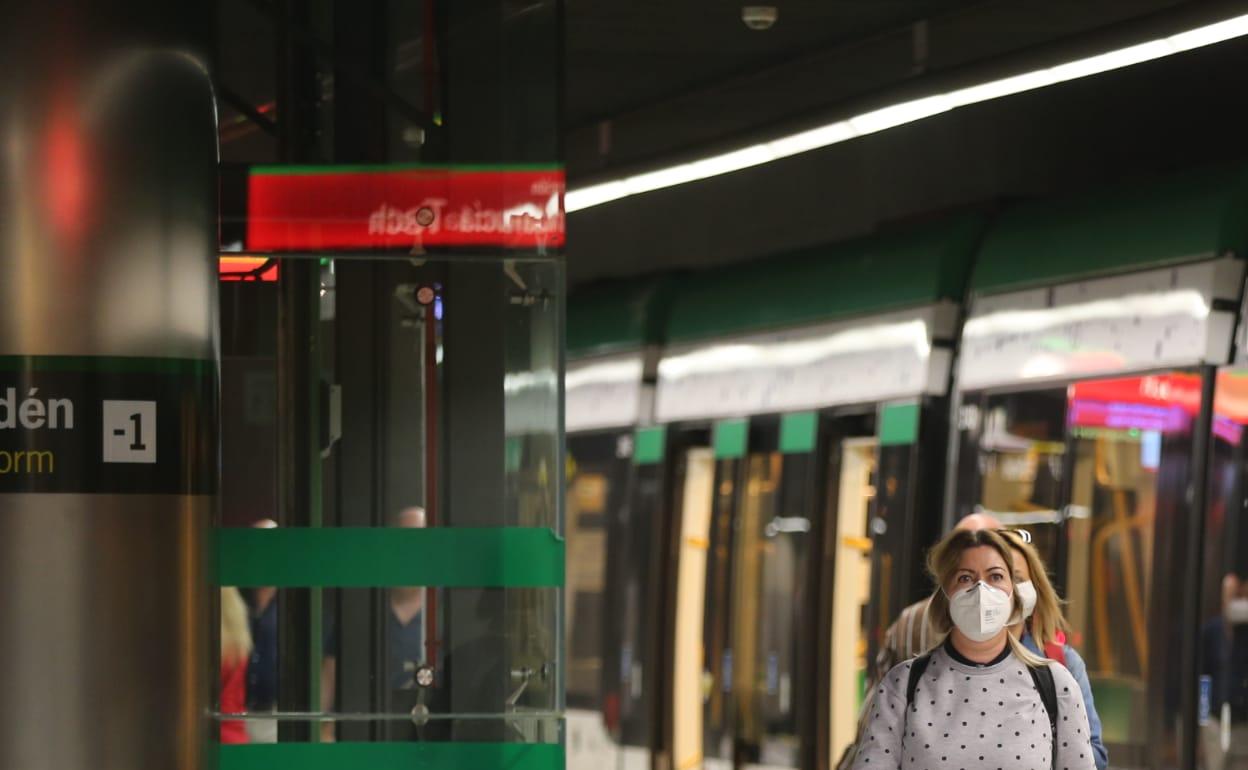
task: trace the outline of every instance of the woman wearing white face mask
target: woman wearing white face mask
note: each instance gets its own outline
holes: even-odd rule
[[[1094,770],[1087,718],[1077,683],[1063,666],[1037,658],[1009,633],[1009,625],[1022,619],[1022,601],[1014,591],[1009,547],[1001,535],[989,530],[951,532],[929,554],[928,569],[938,587],[931,598],[930,615],[935,630],[945,638],[937,648],[891,669],[873,692],[853,763],[854,770],[955,770],[971,768]]]
[[[1022,623],[1011,626],[1011,631],[1030,652],[1057,661],[1066,667],[1079,685],[1089,723],[1091,742],[1097,769],[1104,770],[1108,767],[1108,753],[1102,739],[1102,727],[1095,705],[1085,663],[1077,651],[1065,641],[1070,627],[1061,610],[1059,598],[1047,575],[1042,559],[1030,542],[1029,533],[1016,530],[1001,530],[1012,551],[1015,588],[1023,604],[1024,618]]]

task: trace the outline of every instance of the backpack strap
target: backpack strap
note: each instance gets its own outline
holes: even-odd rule
[[[922,676],[930,664],[931,656],[930,652],[916,657],[913,661],[908,673],[908,677],[906,693],[906,707],[908,709],[914,699],[915,692]]]
[[[1052,671],[1047,663],[1037,667],[1027,667],[1039,693],[1050,724],[1052,747],[1052,761],[1056,766],[1057,756],[1057,728],[1058,706],[1055,683]]]

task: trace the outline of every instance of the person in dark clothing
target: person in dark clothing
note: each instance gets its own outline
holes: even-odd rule
[[[1222,587],[1222,612],[1204,623],[1201,634],[1202,654],[1201,675],[1209,679],[1209,712],[1207,720],[1203,714],[1200,730],[1206,770],[1242,770],[1248,767],[1248,587],[1235,573],[1224,576]]]

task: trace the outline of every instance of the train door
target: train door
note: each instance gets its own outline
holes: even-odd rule
[[[811,688],[814,683],[809,647],[802,644],[803,635],[815,629],[808,600],[811,593],[811,547],[817,515],[813,481],[808,472],[798,472],[797,461],[779,451],[775,428],[757,430],[747,455],[738,494],[739,504],[734,559],[732,626],[734,668],[732,676],[736,714],[736,765],[747,770],[802,767],[803,742],[813,737],[802,723],[810,713]]]
[[[667,707],[661,694],[667,687],[670,671],[664,664],[666,625],[667,566],[668,476],[666,461],[670,443],[665,427],[638,428],[632,440],[632,466],[626,502],[615,511],[608,528],[607,589],[612,599],[606,623],[608,689],[604,705],[608,725],[620,749],[617,767],[621,770],[650,770],[663,741],[660,726]]]
[[[870,663],[868,659],[869,633],[867,622],[871,593],[872,542],[869,527],[869,517],[875,489],[877,441],[873,438],[851,438],[842,440],[835,473],[830,475],[830,496],[835,496],[836,519],[832,549],[831,635],[827,653],[829,657],[828,710],[829,757],[834,763],[855,740],[859,713]]]
[[[736,711],[733,697],[734,643],[732,634],[733,558],[736,531],[737,493],[744,462],[738,456],[716,458],[707,541],[708,547],[704,580],[704,605],[700,643],[703,665],[701,694],[703,767],[707,770],[731,770],[733,764]]]
[[[607,591],[608,522],[618,518],[626,499],[632,450],[631,436],[627,433],[605,432],[569,436],[568,443],[566,513],[566,541],[567,567],[565,596],[567,717],[567,758],[569,770],[602,770],[616,767],[619,751],[608,730],[607,715],[618,712],[618,678],[608,675],[617,670],[607,664],[611,649],[606,636],[607,616],[619,597]]]
[[[1245,427],[1248,423],[1248,370],[1241,366],[1220,371],[1217,376],[1210,450],[1208,500],[1204,515],[1205,532],[1201,573],[1201,600],[1195,626],[1188,626],[1188,633],[1196,634],[1198,696],[1196,750],[1196,767],[1202,770],[1235,770],[1248,766],[1248,457]]]
[[[1202,378],[1198,373],[1174,371],[1148,375],[1080,381],[1062,388],[999,394],[981,394],[964,400],[961,410],[962,454],[959,462],[959,512],[990,511],[1006,525],[1030,531],[1067,602],[1065,609],[1072,626],[1070,641],[1084,658],[1112,767],[1178,766],[1182,686],[1179,680],[1183,643],[1181,625],[1185,595],[1185,557],[1189,533],[1189,487],[1193,481],[1194,431],[1200,415]]]

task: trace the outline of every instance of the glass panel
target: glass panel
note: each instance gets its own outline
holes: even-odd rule
[[[627,498],[632,449],[632,434],[601,433],[572,436],[568,438],[567,549],[567,581],[565,607],[568,664],[567,723],[568,766],[575,768],[613,767],[619,754],[607,728],[606,699],[608,680],[619,671],[606,663],[608,614],[614,606],[614,595],[608,593],[607,568],[609,523],[618,518]]]
[[[1073,640],[1085,657],[1106,745],[1114,764],[1145,765],[1151,755],[1168,764],[1177,762],[1178,692],[1180,641],[1172,631],[1182,605],[1182,555],[1187,532],[1187,487],[1191,472],[1192,424],[1200,408],[1200,376],[1175,373],[1079,383],[1070,388],[1069,417],[1073,463],[1070,517],[1066,530],[1070,547],[1065,574],[1067,614],[1073,628]],[[1155,574],[1171,576],[1155,585]]]
[[[1049,565],[1058,565],[1065,454],[1066,388],[966,397],[960,411],[960,440],[959,485],[956,512],[958,518],[977,511],[991,512],[1006,526],[1026,527],[1032,532],[1035,544]]]
[[[1205,517],[1205,547],[1202,576],[1202,624],[1199,628],[1198,766],[1203,770],[1224,770],[1248,765],[1248,520],[1244,519],[1248,501],[1248,467],[1245,455],[1244,427],[1248,422],[1248,370],[1235,369],[1218,372],[1211,453],[1209,499]]]
[[[290,258],[240,280],[222,281],[223,523],[231,527],[271,527],[311,534],[338,527],[368,529],[367,538],[339,535],[335,566],[343,579],[403,563],[392,547],[378,549],[371,560],[356,544],[395,528],[467,528],[465,536],[520,526],[557,539],[562,530],[560,403],[560,265],[553,260],[483,261]],[[278,589],[266,628],[254,627],[266,665],[278,671],[245,695],[266,718],[257,722],[282,741],[345,740],[560,741],[565,683],[561,654],[563,596],[560,588],[396,588]],[[504,538],[494,542],[503,552],[475,563],[523,567],[539,555]],[[573,614],[603,614],[591,592],[581,592]],[[258,612],[274,589],[249,589],[243,592]],[[483,585],[515,585],[510,567]],[[268,569],[263,554],[248,553],[249,568]],[[602,591],[603,576],[576,584]],[[428,708],[419,725],[412,722],[413,707]],[[599,549],[607,521],[598,515]],[[281,568],[276,548],[268,566]],[[297,564],[300,552],[282,551]],[[594,518],[581,520],[588,534]]]
[[[745,766],[799,767],[801,746],[797,720],[797,705],[810,678],[798,680],[798,629],[808,627],[803,623],[808,539],[811,526],[808,498],[788,500],[782,493],[782,474],[786,457],[778,452],[750,454],[746,462],[746,473],[737,534],[734,615],[734,683],[738,712],[738,736]]]
[[[661,464],[634,465],[634,478],[628,504],[620,507],[609,524],[608,593],[613,602],[607,616],[608,648],[604,651],[607,676],[605,700],[606,721],[614,739],[621,747],[621,760],[626,767],[648,766],[654,718],[655,694],[658,690],[659,674],[655,631],[660,607],[656,531],[662,518],[664,490],[664,469]]]
[[[833,477],[837,510],[835,558],[830,680],[830,757],[839,758],[856,737],[858,717],[869,667],[868,652],[869,640],[868,613],[871,596],[871,541],[868,524],[872,501],[875,496],[876,444],[875,439],[852,439],[842,442],[838,476]]]
[[[1067,639],[1084,657],[1105,744],[1113,767],[1178,766],[1180,713],[1182,641],[1174,623],[1186,601],[1182,577],[1190,523],[1188,489],[1192,476],[1192,431],[1201,407],[1201,377],[1195,373],[1171,372],[1144,376],[1082,381],[1061,390],[968,396],[960,416],[962,462],[973,457],[972,471],[959,468],[958,514],[978,509],[995,512],[1008,525],[1031,529],[1066,601],[1065,611],[1073,629]],[[1064,426],[1066,445],[1057,444]]]
[[[325,610],[316,639],[296,631],[289,616],[307,605],[309,589],[236,589],[222,589],[222,686],[219,704],[225,731],[244,728],[251,743],[270,743],[279,740],[278,724],[315,725],[319,740],[455,740],[452,723],[494,721],[504,726],[500,740],[557,740],[545,723],[561,721],[555,650],[548,630],[554,627],[551,606],[558,596],[555,589],[492,589],[480,606],[505,606],[504,633],[511,642],[509,661],[495,660],[479,666],[480,639],[450,640],[429,612],[428,596],[438,593],[453,606],[461,594],[482,594],[474,589],[326,589]],[[505,693],[494,710],[465,714],[454,710],[455,692],[483,687]],[[319,694],[310,690],[308,672],[292,667],[286,657],[303,659],[314,645],[319,649]],[[239,626],[230,603],[241,600],[243,626]],[[461,658],[473,665],[456,667]],[[245,648],[245,659],[233,652]],[[291,705],[277,708],[282,698]]]
[[[703,689],[703,748],[704,766],[709,770],[723,770],[732,766],[734,728],[736,716],[733,689],[732,595],[737,503],[738,478],[743,465],[740,460],[724,459],[716,463],[714,494],[708,540],[709,544],[705,581],[702,641],[704,674]]]

